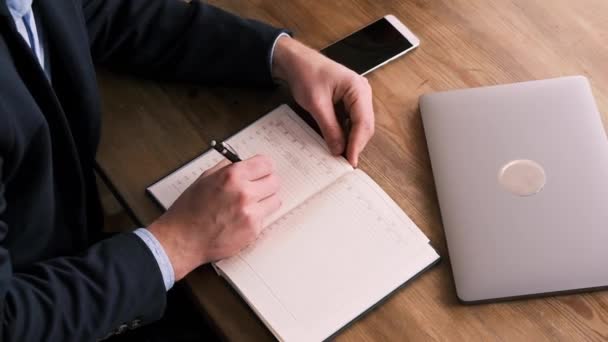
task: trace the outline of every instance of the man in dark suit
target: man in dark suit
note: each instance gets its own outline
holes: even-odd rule
[[[158,319],[164,312],[166,290],[199,265],[232,255],[255,239],[261,228],[261,221],[281,205],[276,193],[280,185],[269,158],[260,156],[232,165],[221,164],[208,171],[187,190],[168,211],[149,227],[100,240],[101,214],[94,180],[93,165],[100,131],[100,108],[93,64],[98,63],[159,79],[187,81],[204,84],[271,86],[274,78],[285,81],[298,102],[315,117],[333,153],[340,154],[345,150],[350,163],[356,165],[360,153],[373,133],[373,113],[370,88],[365,79],[299,43],[280,30],[252,20],[245,20],[194,0],[189,3],[176,0],[33,0],[0,0],[0,319],[0,339],[4,341],[79,341],[96,340]],[[333,112],[333,103],[342,100],[353,121],[352,134],[345,138]]]

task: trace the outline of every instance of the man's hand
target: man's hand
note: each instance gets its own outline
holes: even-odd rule
[[[262,228],[264,219],[280,207],[281,202],[277,195],[279,188],[279,182],[270,159],[262,156],[256,156],[250,159],[233,164],[222,162],[206,172],[189,187],[164,214],[147,229],[160,241],[173,266],[176,281],[182,278],[191,271],[202,264],[234,255],[255,240]]]
[[[275,78],[285,81],[288,85],[296,101],[316,119],[332,153],[338,155],[343,153],[346,145],[346,157],[353,166],[357,166],[359,155],[362,151],[374,132],[374,115],[371,89],[366,79],[353,71],[335,62],[289,37],[280,37],[274,51],[272,72]],[[343,101],[346,110],[350,116],[352,124],[351,132],[347,143],[342,129],[334,112],[334,104]]]

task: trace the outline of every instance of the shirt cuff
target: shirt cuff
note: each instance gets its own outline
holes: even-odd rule
[[[274,52],[278,41],[281,37],[291,37],[291,35],[285,32],[281,32],[275,39],[273,44],[271,50],[269,57],[270,57],[269,62],[269,69],[272,76],[272,69]]]
[[[151,232],[144,228],[139,228],[132,232],[136,235],[145,243],[150,250],[154,256],[159,267],[162,275],[165,287],[167,291],[174,285],[175,279],[174,271],[169,259],[161,244],[154,236]]]

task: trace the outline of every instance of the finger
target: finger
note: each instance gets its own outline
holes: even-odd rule
[[[262,218],[264,219],[279,210],[282,205],[282,202],[280,198],[276,193],[264,199],[257,203],[257,208]]]
[[[334,109],[333,103],[330,97],[324,97],[318,100],[317,104],[313,105],[310,111],[313,116],[316,120],[326,141],[331,152],[336,155],[342,154],[344,150],[344,135],[341,127],[338,122]]]
[[[371,90],[365,81],[364,85],[358,86],[350,95],[344,98],[346,107],[349,112],[352,122],[351,131],[348,139],[347,158],[351,164],[356,167],[358,163],[359,156],[374,133],[374,114]]]
[[[218,171],[224,167],[225,167],[231,164],[230,163],[228,160],[223,160],[221,161],[212,167],[203,172],[202,176],[200,177],[206,177]]]
[[[235,172],[239,173],[245,180],[254,181],[261,178],[265,177],[271,174],[274,170],[274,163],[271,158],[263,155],[256,155],[241,162],[232,165],[231,167],[235,169]]]
[[[274,173],[254,181],[249,184],[248,189],[251,193],[251,197],[255,202],[260,201],[272,195],[276,194],[279,190],[280,186],[280,182],[278,177]]]

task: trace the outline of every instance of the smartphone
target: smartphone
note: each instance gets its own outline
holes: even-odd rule
[[[419,46],[419,39],[400,21],[394,15],[387,15],[342,39],[321,50],[324,55],[362,75],[366,74],[399,57]]]

